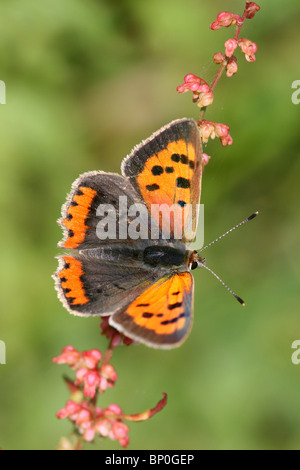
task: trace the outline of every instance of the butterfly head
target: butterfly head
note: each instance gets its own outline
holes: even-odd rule
[[[189,257],[189,269],[192,270],[199,268],[197,267],[201,267],[205,264],[206,260],[205,258],[200,257],[197,251],[191,251]]]

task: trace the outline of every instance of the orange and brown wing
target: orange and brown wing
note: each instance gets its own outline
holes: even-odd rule
[[[195,235],[197,222],[198,210],[197,206],[200,202],[201,182],[203,167],[201,138],[196,122],[191,119],[183,119],[172,122],[158,131],[137,147],[133,151],[124,161],[122,165],[122,171],[144,200],[154,220],[158,223],[163,232],[162,216],[157,210],[157,205],[165,205],[169,208],[172,207],[170,228],[171,238],[179,238],[186,242],[192,241]],[[193,226],[189,226],[187,222],[193,220]],[[156,205],[155,210],[152,205]]]
[[[171,275],[173,276],[161,279],[146,290],[132,302],[126,310],[115,314],[110,319],[110,324],[124,334],[133,339],[155,348],[162,348],[166,349],[178,346],[185,340],[190,330],[192,324],[193,310],[193,276],[188,272]]]
[[[95,171],[82,174],[73,184],[71,191],[65,203],[62,208],[62,216],[59,223],[63,229],[64,237],[59,246],[66,249],[79,250],[94,248],[108,244],[119,243],[120,211],[119,205],[120,197],[126,197],[126,203],[129,207],[134,204],[143,202],[127,179],[122,176],[117,174]],[[97,226],[101,219],[97,211],[100,206],[107,208],[106,214],[109,210],[116,219],[115,228],[116,232],[115,237],[111,237],[106,239],[100,239],[97,235]],[[135,240],[126,239],[126,243],[134,244]],[[123,224],[128,231],[128,221],[125,220]]]
[[[109,247],[106,252],[95,252],[91,256],[86,249],[78,254],[59,256],[59,267],[54,276],[56,288],[59,298],[70,313],[83,316],[96,315],[111,315],[116,312],[126,309],[137,297],[159,279],[159,273],[153,273],[153,269],[142,264],[138,264],[131,258],[129,250],[115,249]],[[119,261],[123,255],[123,262]]]

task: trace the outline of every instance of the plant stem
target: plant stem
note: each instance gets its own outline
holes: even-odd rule
[[[103,362],[102,360],[102,365],[106,365],[110,362],[112,355],[113,352],[115,347],[112,345],[112,341],[110,341],[109,345],[104,355]]]

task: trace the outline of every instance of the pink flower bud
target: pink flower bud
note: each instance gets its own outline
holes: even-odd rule
[[[233,141],[232,137],[228,134],[226,137],[222,138],[221,137],[221,142],[222,146],[232,145]]]
[[[215,130],[213,125],[214,124],[209,121],[205,121],[205,120],[200,123],[200,125],[201,135],[203,143],[207,143],[209,138],[215,139]]]
[[[208,164],[211,158],[210,156],[205,153],[204,152],[202,156],[203,158],[203,162],[205,166]]]
[[[213,59],[215,64],[221,64],[224,60],[225,59],[224,55],[220,52],[215,54],[214,53]]]
[[[85,397],[89,397],[94,398],[96,391],[99,386],[101,377],[100,376],[98,371],[96,370],[89,370],[85,368],[80,368],[76,373],[76,379],[77,379],[75,383],[78,384],[83,383],[84,387],[83,391],[85,396]]]
[[[100,368],[100,372],[102,376],[103,376],[114,383],[117,379],[117,374],[114,368],[111,364],[106,364]]]
[[[84,366],[88,368],[89,369],[94,369],[97,365],[101,359],[102,355],[100,351],[96,349],[93,349],[89,351],[84,351],[83,350],[82,355]]]
[[[121,446],[124,448],[126,448],[129,443],[129,438],[130,437],[126,436],[125,437],[120,439],[119,441]]]
[[[209,85],[202,79],[191,73],[187,74],[184,78],[184,83],[176,88],[179,93],[184,93],[188,91],[192,91],[195,93],[205,93],[209,91]]]
[[[111,429],[111,425],[109,420],[107,419],[98,419],[95,424],[95,428],[97,433],[104,437],[107,437],[109,434]]]
[[[96,394],[96,390],[99,386],[100,382],[100,377],[98,372],[96,371],[91,371],[87,372],[84,378],[84,396],[94,398],[95,394]]]
[[[229,134],[229,126],[225,124],[217,123],[215,125],[216,133],[217,137],[219,137],[221,141],[222,146],[231,145],[232,145],[233,141],[230,135]]]
[[[76,424],[80,424],[85,423],[90,421],[92,416],[90,411],[86,409],[82,408],[77,415],[75,420]]]
[[[104,412],[104,414],[105,416],[118,415],[122,414],[122,410],[121,409],[118,405],[114,404],[110,404],[106,409]]]
[[[253,2],[249,2],[247,5],[246,10],[246,18],[251,19],[254,17],[255,13],[259,11],[260,9],[260,8],[257,4]]]
[[[208,91],[210,92],[200,94],[199,96],[199,100],[197,104],[198,107],[203,108],[201,107],[206,107],[212,104],[214,98],[213,93],[212,91]]]
[[[229,130],[229,126],[225,124],[219,123],[215,123],[215,128],[217,137],[222,138],[226,137],[228,134]]]
[[[54,363],[61,364],[67,364],[72,367],[74,367],[79,360],[81,356],[81,354],[72,346],[67,346],[62,349],[62,354],[52,359],[53,364]]]
[[[210,26],[210,29],[214,30],[218,30],[222,27],[228,27],[232,25],[242,26],[243,22],[243,21],[241,17],[230,12],[222,12],[217,15],[217,20],[213,22]]]
[[[221,29],[221,26],[217,20],[215,21],[210,25],[210,29],[214,31]]]
[[[65,408],[64,408],[60,410],[56,413],[57,418],[62,419],[63,419],[70,416],[75,415],[80,412],[81,408],[81,405],[73,401],[69,400],[66,404]]]
[[[238,40],[238,44],[242,51],[245,55],[245,57],[248,62],[254,62],[255,60],[255,54],[257,51],[257,45],[253,42],[247,39],[243,38],[242,38]]]
[[[228,77],[232,77],[236,72],[237,74],[238,69],[237,60],[235,56],[233,56],[228,59],[226,69],[226,74]]]
[[[209,138],[213,139],[217,136],[221,141],[222,146],[231,145],[233,141],[230,135],[229,134],[229,126],[226,125],[221,123],[217,123],[210,121],[203,120],[203,121],[199,123],[199,125],[201,133],[202,140],[205,144],[207,142]]]
[[[227,57],[231,57],[233,54],[235,50],[238,46],[238,44],[236,40],[234,39],[230,39],[225,42],[225,53]]]
[[[128,426],[126,424],[117,421],[112,423],[112,429],[116,439],[118,440],[125,437],[129,430]]]
[[[90,442],[94,440],[95,435],[95,431],[93,425],[92,425],[84,431],[83,435],[83,439],[88,442]]]

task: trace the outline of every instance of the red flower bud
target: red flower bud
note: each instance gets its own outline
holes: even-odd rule
[[[206,81],[205,81],[199,77],[198,77],[192,73],[188,74],[184,77],[184,83],[176,88],[179,93],[184,93],[188,91],[192,91],[195,93],[205,93],[210,91],[209,86]]]
[[[236,72],[237,74],[238,69],[237,60],[235,56],[233,56],[228,59],[226,69],[227,70],[226,74],[228,77],[232,77]]]
[[[203,158],[203,162],[205,166],[208,164],[211,158],[210,156],[205,153],[204,152],[202,156]]]
[[[246,7],[246,18],[251,19],[253,18],[256,12],[260,10],[260,8],[257,4],[253,2],[249,2]]]
[[[206,107],[212,104],[213,100],[213,93],[212,91],[208,91],[210,92],[200,94],[199,96],[199,100],[197,104],[197,105],[199,108]]]
[[[74,347],[69,345],[69,346],[64,347],[62,350],[62,354],[52,359],[53,364],[54,363],[61,364],[68,364],[71,368],[75,367],[81,356],[81,353],[74,348]]]
[[[218,30],[222,27],[228,27],[232,25],[242,26],[243,22],[243,21],[241,17],[230,12],[222,12],[217,15],[217,20],[213,22],[210,26],[210,29],[214,30]]]
[[[238,40],[238,44],[242,51],[245,55],[245,57],[248,62],[254,62],[255,60],[255,54],[257,51],[257,45],[253,42],[247,39],[243,38],[242,38]]]
[[[217,123],[210,121],[203,120],[199,125],[201,132],[202,141],[206,144],[209,138],[214,139],[216,137],[220,138],[222,146],[231,145],[233,141],[229,133],[229,126],[221,123]],[[205,164],[205,159],[204,162]]]
[[[224,61],[225,57],[221,52],[214,54],[213,59],[215,64],[220,64]]]
[[[225,42],[225,53],[227,57],[231,57],[233,54],[235,50],[238,46],[238,44],[236,40],[234,39],[230,39]]]

